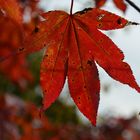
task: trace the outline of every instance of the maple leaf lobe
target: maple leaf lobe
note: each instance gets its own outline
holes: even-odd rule
[[[123,12],[125,12],[127,8],[127,6],[124,1],[125,0],[112,0],[116,7],[122,11]],[[106,2],[109,2],[106,0],[95,0],[96,7],[99,8],[105,5]]]

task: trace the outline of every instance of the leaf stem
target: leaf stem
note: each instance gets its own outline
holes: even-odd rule
[[[71,6],[70,11],[70,15],[72,15],[73,6],[74,0],[71,0]]]
[[[127,3],[140,13],[140,9],[135,3],[130,0],[125,0]]]

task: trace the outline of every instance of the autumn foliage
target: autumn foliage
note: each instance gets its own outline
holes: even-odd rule
[[[26,61],[26,57],[25,54],[17,55],[16,56],[16,51],[19,47],[23,46],[23,44],[25,36],[28,36],[28,32],[32,32],[31,31],[32,26],[34,26],[35,22],[32,22],[38,17],[33,17],[30,12],[30,21],[27,23],[24,22],[23,19],[25,7],[28,7],[21,1],[12,0],[8,1],[2,0],[0,2],[0,9],[1,7],[0,16],[0,26],[3,28],[0,28],[0,38],[1,36],[0,43],[0,50],[1,48],[0,55],[1,57],[0,62],[1,60],[0,66],[0,70],[6,77],[14,82],[24,89],[27,84],[27,82],[32,82],[33,80],[33,78],[31,73],[29,70],[28,65]],[[37,12],[35,8],[35,2],[31,1],[33,2],[29,2],[28,5],[30,4],[31,11],[32,13],[34,9],[36,13]]]
[[[125,2],[123,1],[125,0],[112,0],[112,1],[116,7],[122,11],[123,12],[125,12],[127,8],[127,6]],[[95,3],[97,7],[101,7],[105,5],[108,1],[109,0],[95,0]]]
[[[73,14],[73,0],[72,0],[70,12],[69,14],[64,11],[50,11],[45,13],[40,9],[38,7],[39,0],[24,0],[26,1],[18,0],[0,0],[0,28],[0,53],[0,72],[13,82],[19,85],[20,88],[25,89],[28,82],[31,83],[34,81],[33,75],[29,69],[29,65],[27,59],[27,54],[40,51],[40,50],[44,49],[44,54],[41,62],[40,71],[40,83],[43,93],[43,106],[40,111],[48,109],[53,102],[57,99],[61,92],[67,77],[71,97],[74,101],[80,111],[90,120],[93,125],[96,125],[96,120],[100,96],[100,82],[97,68],[97,64],[101,67],[114,79],[133,88],[139,92],[140,92],[140,87],[136,82],[130,67],[124,60],[124,54],[111,39],[99,30],[111,30],[120,29],[130,25],[138,25],[137,23],[129,21],[117,15],[107,11],[98,8],[105,4],[106,0],[95,0],[96,8],[87,8]],[[29,139],[39,140],[43,138],[40,137],[42,131],[55,131],[44,116],[42,121],[41,118],[36,118],[42,125],[34,131],[31,120],[25,120],[15,115],[13,118],[7,118],[7,122],[12,121],[16,123],[22,127],[23,134],[20,140]],[[29,114],[33,120],[38,112],[35,106],[27,105],[25,113]],[[123,0],[112,0],[121,11],[125,12],[126,6]],[[4,95],[1,99],[6,108],[0,110],[8,110],[4,97]],[[8,132],[11,137],[16,137]],[[17,111],[15,107],[11,109]],[[54,137],[52,140],[59,139]],[[27,9],[29,13],[26,15]],[[43,125],[42,122],[46,122]],[[103,140],[105,138],[99,138]]]
[[[124,140],[128,139],[139,140],[140,136],[139,129],[140,131],[140,123],[137,117],[133,117],[128,119],[118,118],[119,119],[111,118],[107,118],[103,120],[101,124],[97,127],[91,127],[84,125],[83,125],[76,123],[72,123],[55,124],[49,121],[48,117],[42,116],[42,118],[39,117],[37,112],[38,110],[34,104],[28,102],[24,102],[18,98],[13,96],[9,95],[6,94],[5,96],[1,96],[0,99],[0,136],[1,140],[32,140],[30,139],[37,140],[90,140]],[[10,103],[10,100],[12,100],[12,103]]]
[[[0,64],[0,72],[2,73],[8,78],[19,85],[22,88],[24,88],[24,85],[21,84],[21,82],[24,82],[26,87],[26,82],[32,82],[33,78],[31,73],[28,68],[28,64],[27,64],[25,55],[15,55],[14,52],[20,46],[21,46],[23,39],[22,31],[18,27],[19,25],[13,20],[7,17],[1,16],[0,17],[0,26],[4,28],[1,28],[0,31],[0,35],[1,39],[0,46],[0,56],[4,56],[2,57],[5,58],[11,55],[12,55],[11,53],[13,53],[13,55],[11,58],[6,60]]]

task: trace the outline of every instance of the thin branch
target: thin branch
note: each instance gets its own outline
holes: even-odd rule
[[[140,13],[140,9],[135,3],[130,0],[124,0],[136,10]]]
[[[70,11],[70,15],[72,15],[73,6],[74,0],[71,0],[71,6]]]

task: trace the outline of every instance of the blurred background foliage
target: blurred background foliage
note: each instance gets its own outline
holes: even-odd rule
[[[77,109],[74,104],[68,104],[66,98],[59,99],[46,111],[40,115],[40,111],[42,98],[42,92],[39,83],[39,77],[40,63],[43,55],[43,51],[37,53],[26,56],[25,54],[21,55],[13,55],[7,59],[0,62],[0,140],[140,140],[140,122],[138,118],[135,114],[132,118],[115,118],[107,116],[99,116],[99,122],[97,127],[91,126],[91,124],[87,122],[81,120],[77,113]],[[5,7],[0,4],[0,27],[4,27],[0,29],[0,56],[11,55],[8,50],[12,50],[12,52],[20,46],[20,42],[19,35],[23,33],[12,29],[19,27],[14,25],[15,21],[4,14],[7,12]],[[23,27],[25,34],[32,31],[35,27],[39,19],[38,15],[42,9],[38,7],[38,0],[18,0],[18,2],[23,14]],[[108,92],[110,85],[105,84],[103,89]],[[99,7],[99,1],[95,0],[94,4]],[[88,1],[83,4],[88,5],[91,3]],[[8,20],[10,22],[4,22]],[[122,9],[119,7],[120,11]]]

